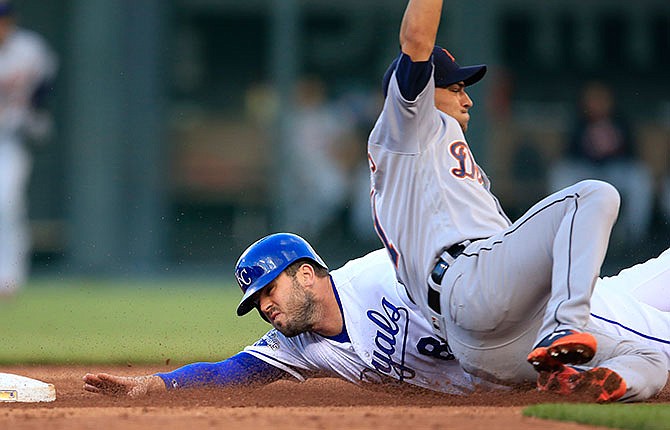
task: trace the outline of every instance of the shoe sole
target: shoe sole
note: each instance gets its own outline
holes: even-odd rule
[[[560,370],[564,364],[584,364],[591,360],[595,354],[597,347],[597,341],[591,334],[585,333],[575,333],[558,339],[548,347],[540,347],[536,348],[528,355],[527,360],[538,372],[550,372]]]
[[[571,372],[562,371],[552,372],[541,372],[537,381],[537,387],[538,391],[574,396],[578,396],[579,400],[595,401],[599,403],[612,402],[621,398],[626,392],[627,387],[624,380],[615,372],[606,368],[596,368],[582,372],[575,371]]]

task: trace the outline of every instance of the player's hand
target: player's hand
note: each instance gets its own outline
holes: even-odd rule
[[[105,373],[92,374],[88,373],[83,378],[84,384],[83,389],[90,392],[107,395],[116,396],[128,396],[132,398],[142,396],[157,391],[165,391],[165,386],[161,379],[157,376],[152,375],[131,377],[117,376]]]

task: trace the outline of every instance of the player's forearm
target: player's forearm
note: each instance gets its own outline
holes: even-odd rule
[[[415,62],[428,60],[434,47],[442,10],[442,0],[410,0],[404,14],[400,31],[400,43],[402,51],[406,54]]]
[[[216,387],[263,385],[285,377],[287,373],[246,353],[242,352],[226,360],[215,363],[202,362],[189,364],[168,373],[157,373],[155,376],[160,378],[168,389]]]
[[[149,376],[139,377],[142,379],[142,383],[146,388],[146,394],[151,394],[165,392],[168,390],[162,378],[158,376],[154,375],[147,375]]]

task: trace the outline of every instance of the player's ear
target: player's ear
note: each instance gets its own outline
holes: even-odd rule
[[[306,263],[301,264],[296,274],[300,283],[304,286],[311,286],[315,283],[316,279],[316,274],[313,265],[308,262],[304,262]]]

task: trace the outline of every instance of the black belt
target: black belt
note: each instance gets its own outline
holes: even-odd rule
[[[435,284],[440,285],[445,273],[449,266],[447,262],[440,257],[430,275],[432,280]],[[429,307],[436,313],[441,314],[440,297],[440,292],[436,290],[429,285],[428,292],[428,297],[427,299]],[[446,251],[451,257],[455,259],[462,254],[466,247],[463,243],[459,243],[452,246]]]

